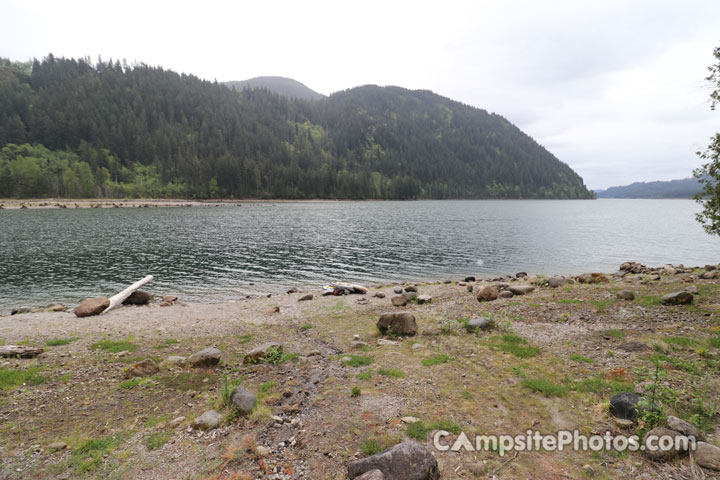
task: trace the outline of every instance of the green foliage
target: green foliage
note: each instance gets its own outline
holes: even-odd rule
[[[422,360],[422,365],[427,367],[441,364],[449,362],[452,359],[446,354],[440,354],[434,357],[428,358]]]
[[[569,358],[574,361],[586,363],[593,363],[595,362],[591,359],[582,355],[573,353],[569,355]]]
[[[118,353],[124,351],[132,352],[137,349],[137,345],[129,341],[115,341],[107,339],[95,343],[91,345],[91,349],[95,350],[99,349],[104,350],[111,353]]]
[[[0,389],[5,390],[9,390],[24,384],[33,385],[38,385],[45,382],[46,378],[38,374],[39,369],[34,367],[21,370],[10,369],[5,367],[0,367]]]
[[[697,153],[702,160],[706,162],[700,167],[693,171],[693,175],[697,178],[704,188],[693,198],[704,207],[702,211],[695,216],[708,234],[720,235],[720,131],[711,136],[710,143],[705,150]],[[717,62],[709,67],[710,75],[705,79],[712,84],[713,90],[710,95],[711,101],[711,107],[713,111],[720,100],[720,47],[716,47],[713,53]]]
[[[46,341],[46,345],[49,346],[60,346],[69,344],[74,341],[80,338],[81,337],[70,337],[72,338],[54,339]]]
[[[394,368],[384,369],[385,368],[380,368],[377,372],[378,374],[386,376],[390,376],[396,378],[404,378],[405,374],[402,370]]]
[[[422,421],[411,423],[407,426],[406,433],[410,438],[421,442],[425,440],[432,431],[440,430],[444,430],[450,433],[459,434],[462,430],[460,426],[453,420],[441,420],[439,421],[426,424]]]
[[[609,329],[602,331],[603,335],[612,337],[620,339],[625,337],[627,335],[624,331],[616,329]]]
[[[700,375],[701,371],[698,365],[694,362],[687,360],[683,360],[678,358],[672,357],[662,354],[655,354],[651,357],[651,361],[656,362],[664,362],[670,365],[676,369],[680,370],[696,375]]]
[[[265,89],[232,90],[223,85],[156,67],[69,59],[49,57],[26,68],[7,61],[0,64],[0,112],[0,145],[11,149],[0,155],[0,196],[31,197],[111,196],[116,197],[211,197],[395,199],[432,198],[592,198],[579,175],[504,118],[425,91],[390,87],[364,86],[340,92],[314,102],[278,96]]]
[[[573,384],[572,388],[577,391],[590,393],[594,393],[608,396],[612,396],[618,393],[630,391],[634,391],[634,385],[630,382],[619,379],[609,379],[602,375],[598,375],[581,380]]]
[[[361,447],[362,453],[366,456],[372,456],[381,451],[381,448],[376,438],[369,438],[364,441]]]
[[[349,360],[344,361],[343,364],[345,366],[355,367],[364,366],[372,364],[374,361],[373,357],[356,355],[351,355]]]
[[[680,346],[692,346],[697,344],[696,340],[690,338],[677,336],[672,336],[670,337],[666,337],[662,338],[663,341],[671,345]]]
[[[542,378],[526,378],[521,381],[522,385],[534,391],[539,392],[549,397],[564,397],[568,392],[567,386],[554,383],[549,380]]]
[[[351,397],[357,397],[361,395],[361,390],[359,386],[353,386],[351,390]]]
[[[541,352],[540,348],[533,346],[527,345],[527,341],[521,337],[511,334],[506,334],[504,335],[491,337],[489,341],[489,347],[494,350],[499,350],[513,355],[520,358],[531,358],[540,354]]]
[[[135,379],[126,380],[117,385],[119,389],[132,389],[139,385],[144,380],[141,378],[133,378]]]
[[[635,296],[635,302],[643,306],[648,307],[656,306],[662,304],[662,298],[654,296]]]
[[[373,370],[369,369],[367,371],[357,374],[356,377],[357,378],[362,381],[367,380],[372,377],[372,371]]]
[[[713,347],[716,348],[720,349],[720,335],[715,335],[717,336],[713,336],[708,339],[708,344]]]
[[[164,341],[163,342],[163,343],[155,345],[156,350],[157,349],[164,349],[179,343],[179,341],[175,339],[168,339]]]
[[[77,448],[72,451],[72,463],[77,471],[81,473],[96,471],[103,463],[103,457],[111,452],[116,448],[123,443],[123,439],[118,436],[108,436],[98,439],[89,439]]]

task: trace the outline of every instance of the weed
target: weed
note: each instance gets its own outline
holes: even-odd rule
[[[305,324],[300,327],[301,332],[302,331],[306,331],[313,328],[315,326],[311,324]]]
[[[540,348],[527,345],[527,341],[521,337],[511,334],[507,334],[500,336],[491,337],[489,347],[494,350],[499,350],[511,354],[520,358],[530,358],[539,355],[541,352]]]
[[[449,362],[452,359],[446,354],[440,354],[434,357],[425,359],[422,360],[422,365],[427,367],[441,364]]]
[[[662,300],[660,297],[648,296],[638,296],[635,298],[635,302],[642,306],[647,307],[657,306],[662,304]]]
[[[409,424],[406,430],[406,434],[411,438],[420,441],[424,441],[427,437],[429,433],[435,430],[444,430],[454,434],[458,434],[461,432],[461,428],[454,420],[440,420],[440,421],[429,423],[431,424],[426,424],[422,421],[420,421]]]
[[[231,398],[233,390],[239,385],[242,384],[242,379],[230,379],[229,376],[224,376],[222,386],[220,390],[221,398],[221,403],[223,407],[231,409],[232,405]]]
[[[623,338],[627,335],[624,331],[616,329],[608,329],[603,331],[603,335],[611,337],[621,339],[619,338]]]
[[[75,467],[77,471],[82,473],[94,471],[103,464],[104,456],[109,453],[123,443],[123,439],[118,436],[109,436],[98,439],[89,439],[77,448],[72,451],[72,463]]]
[[[374,361],[373,357],[356,355],[351,355],[349,360],[345,360],[343,363],[344,366],[356,367],[369,365],[373,363]]]
[[[685,337],[675,336],[661,338],[665,343],[676,346],[689,346],[696,345],[697,341],[693,339]]]
[[[579,382],[575,382],[573,386],[574,390],[582,392],[593,393],[612,396],[618,393],[630,391],[633,391],[634,385],[628,381],[622,380],[614,380],[606,378],[602,375],[596,375],[596,376],[584,379]]]
[[[145,422],[145,426],[148,428],[152,428],[161,423],[166,422],[169,418],[170,417],[166,414],[160,415],[161,416],[157,416],[150,414],[152,415],[149,415]]]
[[[650,360],[654,362],[665,362],[669,364],[676,369],[680,370],[696,375],[700,375],[701,371],[700,370],[695,362],[687,361],[672,357],[662,354],[656,354],[652,356],[651,355]]]
[[[277,381],[268,381],[258,386],[258,392],[263,393],[267,393],[273,389],[277,386]]]
[[[160,349],[164,349],[179,343],[179,341],[175,339],[167,339],[161,344],[155,345],[155,347],[153,348]]]
[[[37,385],[45,382],[47,379],[37,373],[40,369],[33,367],[23,370],[15,370],[2,367],[0,370],[0,389],[5,390],[9,390],[15,387],[26,384],[31,385]]]
[[[378,374],[386,376],[390,376],[396,378],[404,378],[405,375],[403,371],[399,369],[393,368],[386,369],[380,368],[377,372]]]
[[[58,346],[70,344],[72,342],[79,339],[81,337],[72,337],[70,338],[54,339],[46,341],[46,345],[49,346]]]
[[[568,388],[563,385],[556,384],[546,379],[538,378],[527,378],[522,380],[522,385],[534,391],[539,392],[549,397],[564,397],[568,392]]]
[[[91,349],[95,350],[99,349],[104,350],[111,353],[118,353],[122,351],[126,351],[131,352],[136,350],[137,346],[129,340],[123,341],[115,341],[107,339],[95,343],[91,345]]]
[[[362,381],[367,380],[372,377],[372,371],[373,370],[369,369],[364,372],[357,374],[356,377],[357,378]]]
[[[593,363],[595,362],[591,359],[582,355],[573,353],[569,355],[569,358],[574,361],[586,363]]]
[[[238,337],[239,342],[237,343],[241,344],[245,344],[248,343],[253,339],[253,335],[251,334],[245,334]]]
[[[145,438],[144,443],[148,450],[154,450],[162,447],[171,437],[170,433],[159,431],[152,434]]]
[[[463,390],[461,394],[461,397],[464,399],[469,400],[473,398],[474,398],[474,396],[472,392],[468,390]]]
[[[353,386],[351,390],[351,397],[357,397],[361,395],[361,391],[359,387],[360,386]]]
[[[142,378],[135,378],[120,383],[118,386],[119,389],[132,389],[141,384],[144,379]]]
[[[708,344],[712,347],[720,349],[720,336],[713,336],[708,339]]]
[[[610,305],[615,302],[615,300],[609,299],[605,300],[591,300],[591,302],[596,309],[597,312],[601,312],[605,311],[608,307]]]
[[[367,438],[363,443],[361,447],[361,451],[362,451],[364,455],[369,456],[375,455],[375,454],[380,452],[381,450],[380,446],[375,438]]]

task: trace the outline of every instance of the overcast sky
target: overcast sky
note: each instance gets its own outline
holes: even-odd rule
[[[434,92],[505,116],[575,170],[591,189],[640,181],[663,180],[688,177],[700,161],[695,154],[720,127],[720,111],[710,112],[708,102],[707,67],[713,63],[712,49],[720,44],[720,0],[605,0],[597,2],[544,0],[462,1],[270,1],[125,1],[121,2],[0,0],[0,56],[18,60],[41,58],[52,52],[55,56],[127,59],[221,81],[272,75],[291,77],[324,94],[365,84],[395,85]]]

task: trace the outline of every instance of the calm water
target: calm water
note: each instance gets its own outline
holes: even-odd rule
[[[690,200],[601,200],[593,201],[459,201],[268,203],[221,207],[133,209],[0,210],[0,312],[21,304],[39,305],[55,301],[71,303],[89,296],[111,295],[149,273],[157,278],[147,289],[155,293],[178,293],[188,301],[207,301],[220,298],[242,298],[245,294],[283,291],[288,285],[323,285],[334,280],[377,281],[457,278],[469,275],[484,276],[526,271],[532,274],[579,273],[586,271],[615,271],[624,260],[635,260],[650,265],[676,264],[701,265],[720,262],[720,239],[705,234],[693,217],[700,207]]]

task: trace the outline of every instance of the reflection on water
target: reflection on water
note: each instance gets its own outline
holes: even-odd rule
[[[536,274],[575,273],[586,271],[613,271],[626,259],[653,265],[672,264],[701,265],[720,262],[720,240],[705,234],[693,217],[699,206],[688,200],[602,200],[594,201],[457,201],[264,203],[222,207],[134,209],[0,210],[0,310],[21,304],[35,305],[55,301],[73,302],[91,295],[110,295],[149,273],[156,277],[149,290],[159,293],[178,293],[192,301],[282,290],[289,285],[321,285],[337,279],[367,282],[413,279],[438,279],[513,273],[521,270]]]

